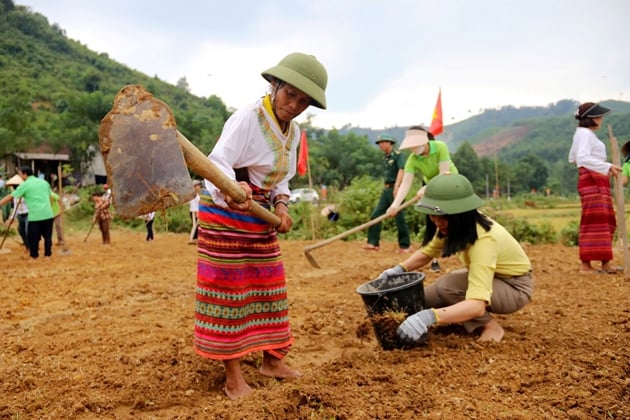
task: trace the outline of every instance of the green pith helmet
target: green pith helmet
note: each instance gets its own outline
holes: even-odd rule
[[[427,184],[423,198],[415,206],[416,210],[422,213],[430,215],[447,215],[464,213],[478,208],[483,205],[483,201],[474,191],[471,183],[465,176],[453,173],[447,173],[438,175]]]
[[[324,66],[312,55],[296,52],[288,55],[281,60],[277,65],[262,72],[262,76],[269,82],[274,77],[298,89],[311,97],[312,105],[326,110],[326,105],[325,90],[327,86],[327,72]]]
[[[391,135],[387,133],[383,133],[376,138],[378,139],[374,142],[377,144],[384,141],[390,142],[391,144],[395,144],[395,140],[394,139]]]

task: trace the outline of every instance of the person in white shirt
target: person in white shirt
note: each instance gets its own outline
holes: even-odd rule
[[[202,182],[199,180],[194,180],[193,185],[196,194],[194,198],[189,202],[189,211],[191,219],[192,225],[190,233],[189,238],[188,244],[193,244],[197,243],[198,233],[198,219],[200,198],[199,194],[202,188]]]
[[[149,213],[137,216],[143,220],[144,220],[147,233],[146,240],[146,241],[150,241],[154,239],[153,225],[155,216],[155,212],[154,211]]]
[[[610,177],[622,172],[622,168],[607,161],[606,145],[594,134],[602,125],[603,117],[609,113],[610,109],[593,102],[587,102],[580,105],[574,116],[578,121],[578,126],[574,134],[568,160],[577,166],[579,175],[577,187],[582,207],[578,241],[581,264],[579,272],[586,274],[598,272],[615,272],[619,269],[611,266],[613,237],[616,227],[616,220],[611,196]],[[597,269],[591,265],[591,261],[601,261],[601,268]]]
[[[290,231],[293,221],[288,212],[289,182],[296,172],[297,150],[301,135],[299,126],[294,120],[311,105],[326,109],[325,91],[328,78],[326,69],[314,56],[302,53],[291,53],[261,75],[270,83],[270,92],[253,104],[237,111],[226,121],[220,137],[208,158],[225,174],[236,181],[247,199],[239,204],[206,179],[200,202],[195,318],[194,350],[203,357],[223,361],[226,377],[224,391],[231,400],[244,397],[253,391],[245,379],[241,366],[241,357],[254,352],[262,352],[259,373],[264,376],[278,378],[295,378],[302,375],[283,362],[294,340],[289,324],[286,279],[277,234]],[[253,201],[269,209],[280,219],[280,224],[274,227],[249,211]]]
[[[18,232],[27,251],[29,250],[28,239],[28,208],[26,202],[23,198],[18,198],[13,197],[13,212],[10,219],[16,219],[18,222]]]

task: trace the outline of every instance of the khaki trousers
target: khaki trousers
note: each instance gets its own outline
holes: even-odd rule
[[[493,280],[493,289],[490,303],[483,315],[463,323],[464,327],[470,333],[476,329],[483,326],[492,320],[491,313],[508,314],[518,311],[531,301],[533,290],[533,280],[531,272],[521,276],[504,278],[496,274]],[[440,277],[433,283],[424,288],[426,308],[439,308],[449,306],[465,300],[466,291],[468,286],[468,269],[458,269]]]

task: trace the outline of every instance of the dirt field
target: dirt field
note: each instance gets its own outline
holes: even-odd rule
[[[309,242],[285,241],[281,242],[287,270],[292,326],[297,341],[286,362],[304,373],[299,381],[284,382],[261,377],[256,370],[262,356],[256,353],[245,359],[246,378],[256,391],[243,401],[229,401],[220,390],[224,379],[222,364],[199,358],[192,350],[195,273],[195,247],[186,244],[188,236],[157,232],[155,241],[146,243],[142,232],[113,230],[111,246],[101,246],[98,231],[83,244],[84,233],[71,234],[68,241],[69,254],[63,256],[57,246],[51,259],[31,262],[11,238],[4,246],[13,252],[0,254],[0,418],[13,419],[107,418],[176,419],[410,419],[418,418],[543,419],[630,419],[630,283],[620,275],[578,275],[577,249],[558,246],[526,246],[534,265],[536,286],[534,302],[517,314],[497,317],[507,332],[502,344],[478,343],[455,325],[434,329],[426,346],[410,350],[382,351],[375,338],[356,287],[400,260],[392,244],[383,244],[380,252],[363,251],[360,243],[338,241],[311,252],[323,269],[312,269],[301,252]],[[455,258],[442,261],[444,270],[459,267]],[[427,284],[439,275],[426,272]]]

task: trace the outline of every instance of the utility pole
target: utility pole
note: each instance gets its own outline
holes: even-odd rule
[[[495,198],[499,198],[500,196],[499,176],[498,173],[498,162],[497,153],[495,150]]]

